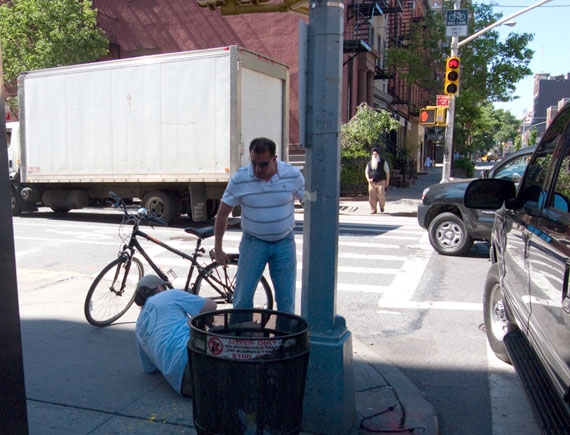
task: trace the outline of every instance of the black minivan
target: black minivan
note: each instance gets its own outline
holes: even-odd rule
[[[550,125],[530,161],[517,190],[511,181],[492,179],[474,181],[468,186],[465,196],[465,206],[497,211],[492,234],[491,251],[492,266],[487,276],[484,294],[484,320],[489,344],[498,357],[513,364],[523,384],[538,423],[544,433],[570,433],[570,158],[570,104],[567,104]]]

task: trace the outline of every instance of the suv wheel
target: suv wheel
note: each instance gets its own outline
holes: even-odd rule
[[[485,328],[488,341],[491,348],[497,357],[510,364],[510,359],[507,352],[502,338],[508,333],[514,330],[517,327],[508,320],[504,303],[502,291],[500,286],[499,269],[499,264],[494,264],[487,274],[483,304]]]
[[[473,243],[473,240],[467,232],[463,221],[457,216],[449,211],[438,215],[433,219],[429,226],[429,239],[432,246],[439,253],[445,255],[462,255],[469,250]]]

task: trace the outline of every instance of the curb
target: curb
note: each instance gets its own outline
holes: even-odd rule
[[[360,340],[353,338],[353,349],[355,365],[356,393],[356,408],[357,420],[355,425],[356,433],[363,434],[377,432],[412,432],[422,429],[424,434],[435,435],[439,434],[439,428],[437,415],[432,404],[428,402],[421,390],[401,371]]]

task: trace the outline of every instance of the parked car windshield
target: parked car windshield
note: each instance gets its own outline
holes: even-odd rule
[[[530,159],[532,155],[523,155],[513,160],[494,173],[493,178],[504,179],[512,181],[518,183],[523,174]]]

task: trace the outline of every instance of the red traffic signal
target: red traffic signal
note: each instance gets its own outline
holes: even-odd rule
[[[448,68],[453,69],[458,69],[460,64],[459,61],[459,59],[454,57],[450,57],[452,58],[448,58]]]
[[[449,95],[455,95],[458,93],[459,85],[460,57],[448,57],[447,59],[446,68],[444,88],[444,94]]]

